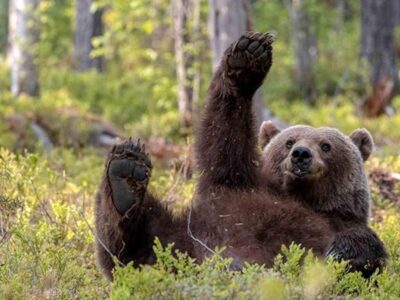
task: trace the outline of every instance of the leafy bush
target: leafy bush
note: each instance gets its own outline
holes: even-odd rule
[[[338,263],[331,260],[324,264],[310,253],[306,253],[300,246],[292,245],[288,248],[283,247],[282,254],[277,256],[273,268],[266,270],[263,266],[247,264],[242,271],[230,271],[232,259],[223,257],[223,250],[217,250],[217,254],[211,256],[199,264],[184,254],[174,251],[172,245],[164,249],[157,239],[154,248],[157,258],[157,263],[152,266],[144,266],[140,268],[134,268],[130,265],[124,268],[117,268],[114,274],[115,280],[111,287],[111,299],[118,299],[262,299],[319,299],[323,297],[339,296],[348,297],[360,297],[364,299],[394,299],[400,290],[399,275],[391,273],[395,270],[390,268],[380,275],[375,275],[369,280],[365,280],[360,273],[346,273],[346,262]],[[400,228],[389,228],[390,235]],[[398,256],[398,252],[391,252],[392,255]],[[389,250],[393,250],[389,244]]]
[[[89,226],[93,221],[92,197],[99,178],[91,174],[101,174],[101,163],[96,156],[86,153],[78,159],[84,164],[76,174],[71,161],[76,161],[77,157],[72,158],[70,152],[54,153],[47,159],[39,155],[29,154],[17,156],[4,149],[0,150],[1,220],[2,240],[0,250],[1,261],[0,272],[0,298],[4,299],[49,298],[67,299],[76,298],[101,298],[107,291],[106,284],[96,269],[92,245],[94,237]],[[84,173],[84,165],[91,167],[91,173]]]

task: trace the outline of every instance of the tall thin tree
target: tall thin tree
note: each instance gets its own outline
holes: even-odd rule
[[[188,22],[191,5],[190,4],[190,0],[174,0],[173,5],[174,3],[175,41],[175,49],[176,67],[178,86],[178,105],[180,116],[180,121],[182,128],[189,128],[192,124],[192,99],[193,89],[191,80],[189,78],[189,69],[193,59],[190,53],[185,49],[190,42],[190,39],[188,29]]]
[[[394,32],[397,14],[396,5],[397,0],[361,0],[361,57],[367,61],[371,72],[370,81],[373,91],[371,95],[367,97],[364,103],[364,111],[366,115],[371,117],[379,115],[387,111],[399,82],[398,77],[398,70],[396,64],[396,56]]]
[[[292,39],[295,61],[295,78],[297,86],[301,92],[305,100],[309,102],[314,102],[316,96],[315,87],[314,65],[315,63],[317,51],[316,42],[316,37],[312,32],[308,12],[306,8],[306,0],[290,0],[288,7],[290,17],[292,25]]]
[[[75,28],[74,49],[73,53],[75,68],[80,71],[84,71],[93,68],[100,72],[103,68],[104,62],[102,57],[93,57],[91,53],[93,49],[92,39],[103,34],[103,24],[102,20],[103,8],[98,8],[93,11],[93,0],[76,0],[76,19]]]
[[[11,90],[13,95],[17,96],[21,94],[26,94],[33,97],[39,95],[38,66],[38,46],[40,34],[39,25],[38,7],[40,0],[11,0],[10,4],[9,23],[9,38],[10,42],[9,56],[8,60],[11,66]]]
[[[202,26],[203,20],[201,10],[203,0],[173,0],[175,54],[178,89],[178,104],[180,116],[180,121],[182,128],[190,128],[193,124],[195,116],[199,105],[199,101],[201,84],[201,71],[203,64],[203,56],[205,45],[204,41],[206,38],[202,31]]]
[[[7,0],[0,0],[0,53],[4,53],[6,49],[7,45],[8,35],[8,25],[9,1]]]

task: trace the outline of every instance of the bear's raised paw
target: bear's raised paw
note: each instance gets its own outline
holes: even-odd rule
[[[247,32],[227,49],[225,53],[224,68],[226,73],[239,87],[250,88],[251,92],[254,92],[262,83],[272,64],[272,49],[273,35],[270,33]]]
[[[253,69],[257,71],[268,68],[271,64],[272,60],[272,46],[273,38],[272,34],[268,33],[248,32],[239,39],[233,46],[230,50],[230,52],[228,55],[228,63],[231,68],[236,69],[242,69],[246,68]]]
[[[148,156],[145,152],[144,145],[141,145],[139,141],[135,143],[130,139],[116,146],[114,146],[110,153],[107,165],[107,176],[109,183],[111,192],[111,196],[114,204],[119,213],[124,214],[134,203],[142,201],[151,173],[152,164]]]

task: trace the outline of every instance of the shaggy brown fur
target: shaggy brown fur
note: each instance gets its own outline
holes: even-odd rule
[[[385,264],[387,255],[383,244],[376,235],[368,226],[370,207],[370,193],[363,162],[369,158],[373,148],[373,139],[366,129],[357,129],[349,137],[334,128],[315,128],[308,126],[295,126],[287,128],[281,132],[271,123],[264,123],[261,127],[259,140],[264,148],[262,158],[262,173],[264,177],[264,183],[267,189],[281,195],[292,197],[307,208],[311,208],[329,221],[333,230],[336,232],[334,241],[327,254],[337,259],[349,260],[352,270],[361,271],[365,277],[369,277],[377,269],[381,269]]]
[[[333,234],[327,220],[288,197],[274,195],[261,185],[256,148],[256,141],[252,111],[252,97],[257,89],[262,83],[272,63],[272,37],[268,34],[248,33],[227,50],[219,68],[214,75],[209,92],[208,104],[197,134],[196,153],[200,176],[193,205],[188,212],[175,220],[165,207],[147,191],[147,184],[150,177],[151,164],[141,147],[129,141],[114,148],[107,163],[104,177],[96,203],[96,215],[97,247],[99,262],[105,274],[111,279],[111,271],[114,266],[112,255],[124,264],[132,260],[135,265],[154,263],[153,240],[156,235],[164,245],[171,242],[175,242],[175,247],[200,261],[212,253],[211,249],[217,247],[226,247],[225,255],[234,258],[233,268],[241,268],[245,261],[254,262],[271,266],[274,257],[280,250],[282,246],[295,242],[313,250],[316,255],[323,256],[332,242]]]

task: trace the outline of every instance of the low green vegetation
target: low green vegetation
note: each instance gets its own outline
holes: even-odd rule
[[[156,240],[155,248],[158,258],[157,264],[152,266],[117,268],[115,275],[116,281],[109,286],[96,267],[93,245],[95,237],[93,233],[93,200],[102,172],[104,158],[91,148],[76,153],[72,150],[60,149],[49,154],[33,154],[25,152],[17,155],[3,148],[0,152],[0,172],[1,200],[0,295],[0,299],[98,299],[110,296],[114,299],[140,299],[147,298],[196,299],[200,298],[277,299],[314,299],[318,296],[342,295],[367,299],[396,299],[400,292],[400,247],[400,230],[398,204],[383,199],[379,192],[374,192],[373,197],[375,202],[373,227],[383,239],[389,250],[390,264],[384,272],[367,281],[358,274],[344,274],[345,265],[331,262],[323,263],[308,254],[301,264],[304,251],[298,246],[292,246],[277,257],[274,267],[270,269],[248,264],[243,271],[229,271],[230,259],[223,258],[223,249],[199,265],[183,254],[172,255],[175,251],[170,247],[163,249]],[[381,160],[374,158],[369,164],[369,168],[390,170],[400,168],[400,158],[392,157]],[[156,172],[156,178],[152,188],[157,190],[157,185],[172,184],[169,172]],[[192,190],[193,182],[185,182],[187,190]]]

